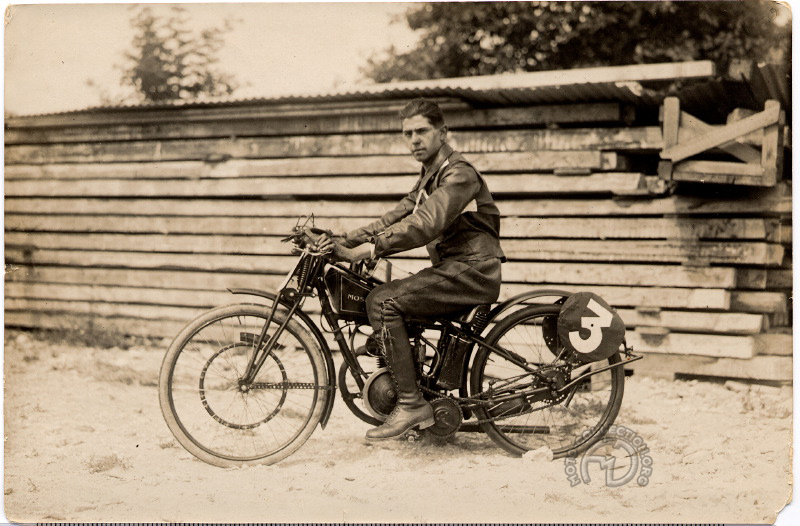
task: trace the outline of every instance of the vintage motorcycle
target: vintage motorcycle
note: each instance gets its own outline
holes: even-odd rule
[[[292,242],[299,260],[275,293],[252,289],[229,289],[232,294],[252,296],[260,301],[216,307],[190,322],[174,339],[164,357],[159,376],[159,400],[166,423],[178,442],[199,459],[221,468],[276,463],[300,449],[318,425],[324,429],[330,417],[337,389],[349,410],[366,423],[379,426],[392,411],[398,394],[377,342],[370,335],[364,300],[371,289],[390,278],[388,261],[345,265],[318,251],[308,219],[283,241]],[[624,365],[639,359],[624,342],[624,326],[614,310],[595,294],[536,289],[495,305],[478,305],[467,311],[435,318],[406,319],[421,389],[434,408],[435,424],[422,432],[444,437],[459,431],[483,431],[505,450],[517,456],[546,445],[556,458],[577,455],[603,437],[619,412],[624,390]],[[302,307],[309,297],[319,301],[322,329]],[[331,333],[340,351],[339,374],[323,331]]]

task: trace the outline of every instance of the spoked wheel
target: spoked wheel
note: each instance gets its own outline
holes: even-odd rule
[[[331,395],[323,356],[312,336],[294,320],[290,321],[253,381],[247,382],[243,379],[258,337],[269,315],[269,308],[261,305],[243,304],[217,308],[192,321],[173,341],[162,363],[159,380],[159,396],[162,411],[168,426],[178,441],[191,453],[204,461],[217,466],[230,467],[254,464],[272,464],[292,454],[307,440],[320,420],[327,397]],[[271,335],[285,319],[287,313],[279,308],[267,333]]]
[[[624,385],[624,372],[621,366],[609,369],[576,383],[574,387],[557,394],[557,388],[565,386],[590,370],[621,362],[618,352],[605,361],[582,366],[554,366],[561,346],[554,328],[560,305],[527,307],[510,315],[499,323],[487,336],[487,343],[513,353],[528,363],[524,366],[485,347],[479,347],[471,370],[470,387],[472,396],[485,392],[488,400],[496,400],[493,404],[477,406],[476,413],[478,419],[496,418],[481,424],[484,431],[499,445],[511,453],[517,455],[545,446],[552,450],[555,458],[576,455],[601,438],[617,416],[622,401]]]

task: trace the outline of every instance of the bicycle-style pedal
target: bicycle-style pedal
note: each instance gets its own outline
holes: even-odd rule
[[[402,434],[403,438],[412,443],[417,441],[420,439],[421,435],[420,436],[420,431],[416,429],[411,429]]]

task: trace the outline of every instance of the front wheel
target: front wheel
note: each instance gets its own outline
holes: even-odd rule
[[[560,305],[526,307],[510,315],[496,325],[486,338],[487,344],[514,353],[502,355],[482,345],[476,354],[471,371],[470,386],[471,394],[489,402],[476,408],[476,414],[484,431],[499,445],[510,453],[518,455],[544,446],[551,450],[555,458],[577,455],[603,436],[618,414],[622,400],[624,387],[624,372],[620,366],[605,370],[580,381],[572,388],[556,393],[558,386],[564,387],[587,371],[621,362],[618,352],[607,360],[587,365],[568,365],[556,356],[562,348],[555,327]]]
[[[273,464],[292,454],[307,440],[319,422],[327,397],[331,396],[324,358],[314,338],[297,322],[290,320],[256,377],[250,382],[244,382],[243,378],[258,337],[268,319],[270,308],[262,305],[240,304],[216,308],[193,320],[172,342],[162,363],[159,379],[159,396],[162,413],[170,430],[181,445],[201,460],[220,467],[236,467],[254,464]],[[270,336],[286,318],[287,311],[278,308],[268,331]]]

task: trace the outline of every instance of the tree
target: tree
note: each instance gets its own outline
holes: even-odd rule
[[[710,59],[716,62],[720,71],[725,71],[732,58],[745,58],[760,61],[788,60],[789,28],[776,24],[777,9],[774,2],[753,1],[544,2],[434,2],[414,5],[405,15],[410,28],[422,32],[422,37],[414,49],[404,53],[390,47],[383,56],[373,56],[361,71],[369,78],[381,82],[600,66]]]
[[[233,28],[229,20],[224,21],[223,26],[196,31],[189,30],[189,21],[183,8],[176,6],[170,9],[170,15],[166,17],[157,17],[149,7],[138,7],[130,22],[136,31],[132,44],[133,51],[125,54],[126,64],[122,67],[123,73],[122,83],[133,86],[139,99],[150,102],[158,102],[182,99],[199,99],[233,93],[237,86],[235,79],[230,75],[221,71],[216,67],[219,61],[217,55],[224,43],[224,34]]]

